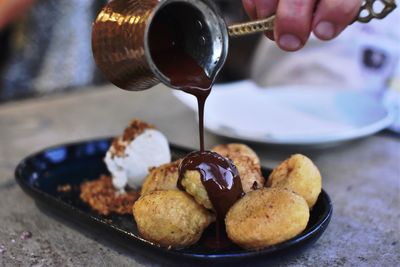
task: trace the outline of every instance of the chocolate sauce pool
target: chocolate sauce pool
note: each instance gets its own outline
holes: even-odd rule
[[[153,60],[157,67],[164,75],[170,79],[171,84],[196,97],[198,104],[200,151],[193,152],[185,157],[179,168],[179,177],[178,186],[181,186],[181,181],[187,171],[198,171],[209,198],[213,206],[217,217],[216,230],[216,238],[206,240],[206,245],[212,248],[223,248],[227,243],[223,241],[221,233],[224,219],[226,214],[231,206],[244,194],[240,178],[237,169],[230,160],[223,157],[216,153],[204,150],[204,108],[206,100],[210,93],[213,82],[196,60],[186,52],[185,39],[185,34],[189,34],[187,30],[188,25],[179,22],[180,15],[176,17],[167,15],[160,14],[154,21],[150,33],[150,48]],[[197,21],[193,19],[185,20],[196,25],[201,25],[200,21]]]
[[[203,184],[207,191],[210,200],[218,217],[223,220],[230,207],[242,196],[243,191],[239,174],[234,164],[228,159],[214,152],[206,151],[202,151],[200,152],[192,152],[184,158],[180,166],[180,176],[178,182],[179,186],[186,171],[198,171],[201,176]]]

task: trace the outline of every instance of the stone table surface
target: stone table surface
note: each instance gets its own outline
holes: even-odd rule
[[[171,142],[193,148],[198,147],[197,125],[194,112],[178,101],[167,88],[160,86],[144,92],[134,93],[118,90],[111,86],[105,86],[73,93],[0,105],[0,266],[173,266],[174,262],[167,262],[152,254],[146,255],[120,247],[103,236],[65,221],[39,209],[33,200],[21,190],[14,180],[14,169],[22,158],[38,150],[57,144],[119,134],[132,118],[137,117],[154,124],[165,133]],[[272,167],[292,153],[298,152],[306,154],[315,161],[323,176],[323,186],[333,199],[334,211],[332,221],[324,234],[317,242],[302,253],[293,257],[283,257],[274,265],[282,266],[398,266],[400,258],[400,139],[392,134],[384,132],[367,138],[338,146],[321,148],[289,147],[249,144],[259,153],[263,166]],[[209,148],[213,145],[233,141],[206,133],[206,143]],[[32,238],[20,239],[23,231],[31,231]],[[253,266],[265,266],[261,260],[247,264]]]

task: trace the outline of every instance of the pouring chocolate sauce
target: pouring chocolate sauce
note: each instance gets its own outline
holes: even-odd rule
[[[155,44],[151,49],[155,63],[160,71],[171,80],[171,84],[178,87],[182,90],[196,97],[198,102],[199,118],[200,151],[204,151],[204,136],[203,132],[204,124],[203,116],[204,112],[204,107],[206,100],[210,93],[213,82],[206,74],[203,68],[190,56],[186,54],[182,46],[182,41],[180,37],[183,32],[179,32],[179,28],[175,28],[173,32],[171,27],[166,27],[162,24],[154,23],[155,31],[161,32],[161,39],[159,34],[149,37],[156,39],[151,42]],[[174,61],[174,65],[170,63]]]
[[[198,104],[200,151],[193,152],[185,157],[179,167],[179,175],[178,186],[181,186],[181,182],[184,176],[187,171],[199,171],[202,183],[206,190],[215,212],[217,216],[216,239],[211,242],[208,240],[207,244],[214,248],[218,248],[224,245],[221,238],[221,223],[224,219],[226,214],[231,206],[244,194],[239,174],[232,161],[214,152],[205,151],[204,146],[204,108],[206,100],[210,93],[214,80],[207,76],[205,71],[196,60],[185,51],[185,36],[186,32],[179,23],[175,23],[174,19],[169,17],[167,18],[161,15],[153,21],[151,32],[157,33],[150,36],[150,48],[153,59],[157,67],[164,75],[170,79],[171,84],[196,97]],[[200,20],[194,23],[201,24]]]

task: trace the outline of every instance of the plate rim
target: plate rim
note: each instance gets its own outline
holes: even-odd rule
[[[223,137],[250,142],[265,144],[276,145],[301,146],[313,146],[335,144],[362,138],[375,134],[391,125],[395,118],[395,113],[381,102],[381,106],[386,112],[385,116],[378,120],[366,126],[359,127],[357,131],[352,130],[342,131],[338,134],[334,134],[316,137],[304,138],[283,137],[283,138],[268,136],[267,134],[258,136],[251,136],[244,134],[236,133],[222,129],[213,125],[208,124],[205,118],[205,129],[210,132],[218,136]],[[264,89],[275,93],[284,90],[292,90],[297,87],[297,90],[316,90],[324,86],[304,85],[282,85],[280,86],[275,86],[265,87]],[[229,90],[229,86],[233,89],[240,85],[244,86],[248,86],[252,89],[261,88],[257,84],[250,80],[243,80],[235,82],[220,84],[215,84],[214,89],[220,88],[220,90]],[[180,91],[174,90],[173,95],[183,104],[196,112],[196,107],[192,105],[187,101],[188,97],[185,97],[185,93]],[[331,86],[329,87],[324,87],[323,91],[332,92],[347,92],[344,90],[336,90]],[[350,92],[359,93],[363,92],[359,90],[353,90]]]
[[[75,213],[79,213],[73,217],[83,216],[89,221],[103,227],[109,227],[120,235],[128,235],[131,240],[137,245],[145,249],[150,249],[154,252],[161,252],[168,256],[180,256],[188,259],[201,260],[231,260],[267,256],[281,251],[287,249],[311,238],[318,233],[322,234],[330,222],[333,212],[333,203],[326,191],[322,188],[318,201],[326,202],[326,209],[324,213],[307,232],[303,232],[295,237],[276,245],[259,250],[244,250],[239,253],[226,253],[222,254],[214,253],[207,254],[201,253],[186,252],[181,249],[169,249],[161,247],[137,235],[124,230],[108,222],[103,218],[97,217],[63,201],[47,193],[47,192],[31,186],[23,176],[24,170],[28,161],[50,150],[62,147],[79,146],[89,143],[98,142],[109,142],[115,137],[105,137],[103,138],[98,138],[59,144],[47,147],[36,152],[32,153],[21,160],[16,167],[14,173],[15,179],[24,192],[35,200],[53,207],[57,204],[62,206],[64,209],[68,209]],[[185,152],[192,151],[192,149],[179,145],[169,143],[171,148]],[[262,166],[262,171],[270,171],[271,169]],[[72,217],[69,221],[75,221]],[[52,202],[56,204],[48,204]]]

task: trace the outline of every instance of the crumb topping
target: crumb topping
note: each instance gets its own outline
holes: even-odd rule
[[[82,183],[80,189],[81,189],[80,198],[92,208],[102,215],[108,215],[114,213],[122,215],[127,214],[131,214],[133,205],[135,201],[139,198],[139,192],[135,191],[130,191],[125,193],[121,193],[116,190],[112,184],[112,180],[110,176],[102,175],[99,179]]]
[[[117,156],[121,157],[126,156],[124,152],[127,145],[133,140],[140,135],[147,129],[155,129],[155,127],[154,126],[147,123],[138,119],[133,119],[130,124],[124,131],[122,135],[122,136],[114,138],[110,150],[113,155],[113,156]]]
[[[152,129],[156,128],[154,126],[140,120],[136,119],[135,118],[125,130],[122,137],[122,140],[126,142],[130,142],[131,141],[144,132],[144,130],[148,129]]]
[[[178,171],[179,166],[182,160],[181,159],[174,162],[171,162],[164,170],[164,175],[167,176],[177,173]]]

